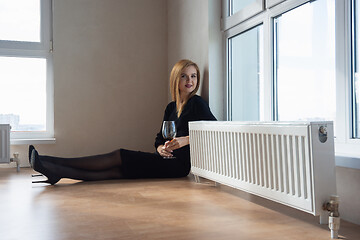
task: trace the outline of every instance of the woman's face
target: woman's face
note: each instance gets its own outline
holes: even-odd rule
[[[197,84],[197,72],[195,67],[194,66],[190,66],[186,68],[185,68],[181,74],[179,85],[180,95],[182,96],[186,96],[190,94],[196,88]]]

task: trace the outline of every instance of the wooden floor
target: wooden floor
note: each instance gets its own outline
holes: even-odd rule
[[[229,239],[287,239],[330,239],[330,233],[326,225],[319,225],[316,217],[222,186],[215,187],[212,183],[207,182],[199,184],[195,183],[192,177],[178,179],[156,180],[124,180],[93,182],[81,182],[64,179],[54,186],[31,183],[31,169],[22,168],[19,174],[13,169],[0,169],[0,240],[7,240],[27,239],[48,240],[69,239],[73,240],[84,239],[187,239],[206,239],[224,240]],[[342,239],[360,239],[360,227],[342,220],[340,234]]]

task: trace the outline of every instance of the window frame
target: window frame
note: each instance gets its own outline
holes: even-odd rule
[[[360,139],[351,139],[352,135],[351,123],[352,119],[351,110],[352,107],[351,102],[352,59],[351,44],[351,7],[350,0],[344,1],[335,1],[335,50],[336,58],[335,62],[336,70],[336,120],[337,125],[335,143],[335,155],[343,157],[347,157],[350,162],[355,159],[358,161],[360,157]],[[274,18],[279,15],[311,1],[312,0],[264,0],[263,3],[266,7],[262,12],[257,13],[245,20],[239,20],[223,26],[226,57],[226,108],[226,112],[227,120],[229,120],[229,97],[228,67],[229,62],[228,49],[228,39],[257,25],[263,22],[264,40],[263,38],[264,48],[264,91],[263,114],[264,118],[260,121],[275,121],[276,96],[274,62]],[[348,168],[359,164],[354,162],[347,166]],[[223,9],[226,8],[227,1],[223,0]],[[224,23],[229,18],[225,16]]]
[[[351,117],[351,134],[352,138],[356,138],[354,137],[356,130],[354,123],[357,120],[355,116],[355,96],[356,94],[354,88],[355,83],[356,67],[356,61],[360,61],[360,59],[355,58],[360,56],[356,56],[356,48],[360,48],[360,46],[358,46],[357,47],[355,37],[356,39],[356,34],[360,35],[356,31],[356,25],[355,21],[356,21],[355,11],[356,3],[355,5],[356,0],[350,0],[350,11],[349,15],[350,15],[351,35],[351,78],[350,82],[351,96],[351,103],[352,107],[350,111]],[[357,126],[357,128],[360,128],[360,126]],[[359,69],[357,69],[359,73]]]
[[[352,27],[352,17],[351,0],[345,1],[336,1],[336,14],[337,18],[336,25],[337,30],[336,37],[339,37],[336,41],[336,49],[337,61],[336,66],[338,70],[336,74],[337,82],[337,94],[343,101],[337,101],[337,120],[339,127],[337,132],[335,145],[336,151],[339,155],[347,157],[355,157],[360,158],[360,139],[356,139],[352,138],[352,89],[353,67],[353,55],[352,36],[353,32]]]
[[[257,0],[253,3],[239,11],[231,15],[230,14],[230,1],[232,0],[222,0],[223,2],[223,8],[222,16],[224,16],[221,22],[221,26],[222,30],[227,30],[233,27],[239,23],[243,22],[248,19],[263,11],[265,8],[264,1],[262,0]]]
[[[269,8],[274,6],[285,1],[286,0],[266,0],[266,7]]]
[[[11,41],[7,40],[0,40],[0,56],[5,57],[41,58],[46,59],[46,131],[13,132],[11,132],[11,144],[18,144],[51,143],[55,141],[54,136],[54,102],[53,65],[52,50],[53,52],[52,43],[52,0],[40,0],[40,22],[41,20],[40,29],[40,42]],[[16,93],[13,98],[16,99]]]
[[[232,105],[231,100],[231,81],[229,71],[230,58],[229,53],[229,39],[233,37],[243,33],[259,25],[263,25],[265,24],[261,16],[259,16],[250,19],[243,24],[242,25],[238,25],[232,28],[225,32],[225,46],[226,52],[225,56],[226,62],[226,82],[225,86],[226,92],[226,102],[225,115],[227,120],[231,119],[232,113],[230,107]],[[264,73],[266,67],[264,63]],[[263,82],[266,84],[266,81]],[[266,86],[264,86],[265,90]],[[263,30],[265,30],[264,27]],[[265,44],[264,41],[263,44]]]

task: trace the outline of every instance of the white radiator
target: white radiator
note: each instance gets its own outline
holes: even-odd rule
[[[0,163],[10,163],[10,125],[8,124],[0,124]]]
[[[324,212],[322,208],[323,203],[329,200],[330,196],[336,194],[334,143],[333,126],[332,122],[292,122],[288,123],[276,122],[233,122],[199,121],[201,122],[189,122],[191,163],[191,170],[197,180],[199,176],[293,207],[312,214],[316,216],[320,215],[324,218]]]

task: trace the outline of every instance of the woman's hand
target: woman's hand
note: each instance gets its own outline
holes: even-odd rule
[[[186,137],[181,137],[175,138],[170,141],[165,142],[165,144],[163,145],[159,145],[157,148],[158,153],[163,157],[171,157],[174,155],[172,154],[173,150],[175,150],[185,146],[189,144],[189,136],[184,136]]]
[[[159,145],[157,148],[157,152],[163,157],[173,157],[172,152],[172,150],[168,148],[164,148],[166,147],[163,145]]]
[[[184,136],[186,137],[181,137],[175,138],[170,141],[165,142],[165,146],[164,144],[165,149],[168,149],[172,151],[183,147],[189,144],[189,136]]]

